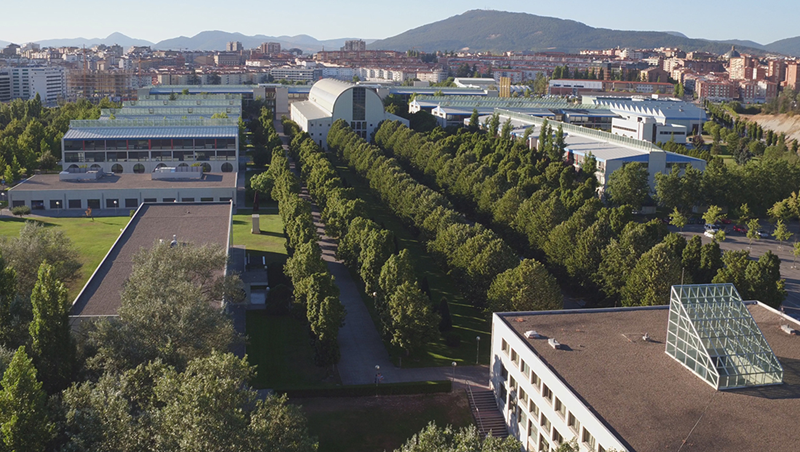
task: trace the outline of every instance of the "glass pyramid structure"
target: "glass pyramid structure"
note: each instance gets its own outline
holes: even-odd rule
[[[704,284],[700,285],[680,285],[672,286],[666,349],[666,353],[684,365],[716,389],[727,389],[776,384],[782,384],[783,370],[755,321],[746,307],[733,284]]]

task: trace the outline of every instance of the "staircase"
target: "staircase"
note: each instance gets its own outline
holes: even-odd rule
[[[470,406],[471,410],[479,431],[481,438],[485,438],[491,430],[493,437],[505,438],[509,435],[505,421],[503,416],[496,406],[495,397],[493,391],[486,389],[473,389],[470,384],[467,389]]]

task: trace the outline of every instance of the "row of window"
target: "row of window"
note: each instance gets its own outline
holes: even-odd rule
[[[64,151],[91,150],[138,150],[161,149],[236,149],[236,142],[235,138],[204,138],[202,139],[140,139],[118,140],[64,140]]]
[[[69,151],[64,153],[64,161],[68,163],[77,162],[114,162],[118,161],[122,162],[129,161],[205,161],[236,160],[236,150],[219,150],[217,151],[172,151],[128,152],[111,152]]]
[[[584,447],[591,451],[605,452],[604,448],[596,443],[594,436],[585,428],[582,429],[580,421],[552,391],[508,343],[504,338],[501,343],[501,349],[509,358],[546,402],[551,405],[558,416],[564,420],[577,438],[579,438]],[[501,376],[506,379],[510,394],[507,400],[505,388],[501,386],[501,395],[509,407],[514,402],[511,396],[516,396],[515,413],[518,422],[524,429],[527,425],[527,436],[535,436],[534,420],[538,419],[542,432],[547,434],[556,446],[564,441],[563,437],[552,425],[550,421],[539,408],[503,365],[501,369]],[[539,450],[550,450],[550,446],[546,444],[542,447],[544,436],[540,435],[539,442]]]
[[[136,208],[140,205],[138,198],[127,198],[122,201],[122,205],[119,199],[105,199],[105,208],[110,209],[114,209],[122,207],[127,208]],[[68,199],[66,208],[71,209],[84,209],[84,202],[80,199]],[[100,199],[86,199],[85,208],[100,209],[102,204]],[[31,200],[31,210],[45,210],[45,204],[44,200]],[[58,200],[49,200],[49,209],[60,209],[65,208],[62,201]],[[142,203],[154,203],[159,202],[158,198],[144,198]],[[199,202],[213,202],[216,200],[212,197],[200,197]],[[12,207],[25,206],[25,201],[13,201]],[[172,202],[177,202],[177,198],[162,198],[161,202],[167,203]],[[195,202],[196,198],[189,198],[185,197],[180,199],[181,202]],[[221,197],[217,200],[221,202],[227,202],[231,201],[231,197]]]

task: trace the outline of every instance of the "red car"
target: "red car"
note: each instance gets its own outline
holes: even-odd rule
[[[735,225],[734,224],[733,229],[734,232],[747,233],[747,229],[743,226],[739,225]]]
[[[728,225],[726,224],[730,224],[733,222],[729,219],[727,218],[723,218],[719,221],[722,223]]]

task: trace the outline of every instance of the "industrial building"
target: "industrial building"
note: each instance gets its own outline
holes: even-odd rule
[[[800,339],[797,321],[757,301],[743,302],[732,284],[672,286],[670,306],[500,313],[493,314],[490,383],[510,433],[521,441],[525,451],[550,451],[575,438],[581,452],[682,450],[687,451],[796,451],[796,415],[800,410]]]
[[[345,120],[355,132],[365,139],[369,139],[381,122],[387,119],[400,121],[408,126],[408,121],[402,118],[385,112],[382,100],[374,90],[364,87],[333,79],[323,79],[314,84],[309,93],[308,101],[296,102],[291,105],[291,119],[297,123],[323,149],[327,149],[327,135],[333,122],[339,119]]]
[[[565,136],[566,150],[566,158],[577,167],[581,167],[590,155],[597,160],[596,176],[600,184],[600,192],[602,193],[609,176],[616,170],[628,163],[635,162],[643,164],[648,169],[650,189],[655,190],[655,173],[669,173],[675,165],[683,170],[689,165],[701,171],[705,170],[707,164],[704,160],[662,150],[652,143],[607,132],[555,121],[548,121],[553,130],[561,126]],[[536,146],[537,137],[545,119],[532,115],[497,109],[501,124],[510,118],[512,126],[519,130],[516,135],[523,135],[524,130],[532,126],[536,128],[529,136],[529,146]],[[483,125],[489,120],[490,116],[479,118]]]

